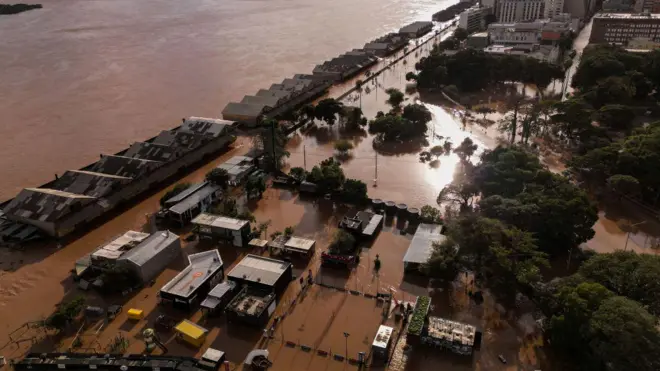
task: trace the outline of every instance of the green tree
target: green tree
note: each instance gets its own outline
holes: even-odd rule
[[[413,72],[409,72],[405,75],[406,81],[416,81],[417,79],[417,75]]]
[[[360,203],[365,202],[368,198],[367,189],[367,185],[363,182],[359,180],[353,179],[346,179],[341,192],[342,197],[345,201],[355,203]]]
[[[469,35],[468,31],[464,29],[459,27],[454,32],[453,37],[460,41],[466,40],[467,39]]]
[[[220,168],[214,168],[208,172],[205,176],[206,181],[220,186],[224,189],[226,189],[230,180],[230,176],[226,169]]]
[[[432,252],[428,260],[420,266],[420,271],[432,278],[441,279],[448,281],[452,281],[456,276],[459,270],[460,266],[458,259],[458,250],[455,242],[451,239],[446,239],[441,242],[434,242]]]
[[[628,132],[632,128],[632,124],[635,117],[635,114],[630,107],[618,104],[612,104],[610,105],[606,105],[600,108],[597,113],[597,118],[600,124],[610,129],[611,130]]]
[[[289,175],[296,180],[296,181],[301,182],[305,180],[307,176],[307,172],[301,167],[295,167],[290,169],[290,171]]]
[[[245,189],[249,199],[252,195],[256,195],[260,198],[266,190],[266,183],[263,177],[256,176],[252,176],[247,179],[245,186]]]
[[[592,120],[593,110],[584,100],[575,98],[560,102],[558,102],[555,106],[556,113],[550,117],[554,125],[560,132],[564,136],[570,139],[575,139],[592,127]]]
[[[640,190],[640,186],[639,182],[635,177],[628,175],[617,174],[612,176],[607,179],[607,185],[611,191],[620,195],[632,196],[636,196]]]
[[[454,149],[454,153],[456,153],[462,162],[468,161],[474,154],[478,148],[478,145],[474,143],[470,137],[466,137],[459,146]]]
[[[355,248],[356,242],[355,238],[351,233],[347,232],[342,229],[338,229],[335,233],[331,242],[329,246],[329,252],[332,254],[345,254],[353,252]]]
[[[623,297],[612,297],[603,301],[599,308],[593,315],[589,323],[589,329],[590,347],[597,358],[601,359],[605,369],[618,370],[631,370],[650,371],[660,369],[660,334],[657,328],[657,318],[648,313],[639,303]]]
[[[314,106],[310,104],[306,104],[300,109],[301,115],[302,116],[304,116],[306,120],[313,120],[315,117],[315,108]]]
[[[416,104],[409,104],[405,106],[401,115],[403,119],[409,120],[416,129],[416,131],[425,133],[427,130],[427,125],[432,119],[432,115],[426,106],[420,104],[414,103]]]
[[[335,142],[334,147],[337,152],[339,152],[339,154],[344,155],[348,154],[348,152],[354,148],[353,144],[349,141],[345,139],[343,139]]]
[[[280,169],[283,165],[283,159],[290,156],[290,152],[286,151],[286,146],[288,139],[277,121],[273,120],[265,120],[262,124],[255,138],[255,142],[257,149],[262,150],[264,154],[264,162],[274,170]]]
[[[485,120],[487,115],[496,112],[495,110],[487,106],[480,106],[475,109],[475,113],[476,112],[482,115],[483,115],[483,120]]]
[[[624,296],[641,303],[646,306],[653,315],[660,315],[660,257],[655,255],[642,255],[631,252],[618,251],[610,254],[597,254],[586,261],[579,269],[579,273],[587,279],[601,284],[618,295]]]
[[[429,152],[432,156],[436,157],[436,159],[441,156],[445,153],[444,147],[440,145],[433,146],[435,147],[430,148]]]
[[[321,192],[332,192],[340,189],[346,179],[339,162],[331,158],[325,160],[319,165],[314,167],[309,175],[307,180],[316,184]]]
[[[425,223],[438,224],[442,224],[442,219],[440,210],[430,205],[424,205],[420,210],[420,220]]]
[[[267,236],[267,231],[270,226],[272,223],[271,219],[258,224],[257,230],[259,234],[259,236],[260,238],[263,234],[264,237]]]
[[[399,90],[395,88],[389,88],[385,91],[388,95],[388,99],[385,102],[391,106],[393,111],[398,111],[405,98],[404,93]]]
[[[333,98],[327,98],[322,100],[316,105],[315,110],[315,118],[319,120],[325,121],[327,124],[332,126],[336,121],[337,117],[343,110],[343,104]]]

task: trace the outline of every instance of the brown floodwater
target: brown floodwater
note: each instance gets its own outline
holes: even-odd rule
[[[280,0],[261,1],[221,0],[162,1],[148,0],[58,0],[44,3],[43,9],[0,18],[0,82],[0,116],[3,122],[0,128],[0,200],[7,200],[23,188],[42,184],[67,169],[78,168],[96,160],[100,153],[112,153],[174,126],[185,116],[217,117],[226,103],[257,91],[296,73],[308,73],[318,64],[414,20],[429,20],[431,14],[452,4],[458,0],[346,0],[328,1]]]

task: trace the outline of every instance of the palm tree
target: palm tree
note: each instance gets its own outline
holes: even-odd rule
[[[360,111],[362,107],[361,102],[362,89],[363,81],[361,80],[357,80],[355,84],[355,87],[357,91],[359,94],[359,103]]]

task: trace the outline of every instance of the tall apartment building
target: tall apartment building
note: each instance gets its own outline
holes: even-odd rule
[[[652,14],[648,13],[644,14],[614,13],[598,13],[593,18],[593,25],[589,43],[604,43],[622,45],[627,46],[631,41],[638,40],[647,40],[651,42],[660,42],[660,14]]]
[[[597,0],[569,0],[564,2],[564,12],[571,14],[575,18],[586,19],[596,11]]]
[[[634,7],[635,11],[640,12],[647,11],[652,13],[656,13],[660,12],[660,0],[636,0],[635,5]]]
[[[479,31],[485,27],[485,19],[486,15],[491,13],[492,9],[487,7],[472,7],[462,12],[459,17],[458,27],[465,29],[469,33],[473,33]]]
[[[564,13],[564,0],[545,0],[544,9],[544,15],[543,17],[547,19],[551,19],[555,17],[560,14]]]
[[[507,23],[539,19],[543,17],[543,11],[545,0],[501,0],[496,3],[495,12],[498,22]]]

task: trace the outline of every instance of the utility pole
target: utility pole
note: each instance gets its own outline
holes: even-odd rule
[[[376,151],[375,153],[375,174],[374,183],[375,187],[377,185],[378,177],[378,156]]]
[[[304,145],[303,148],[303,155],[304,167],[305,172],[306,170],[306,145]]]
[[[273,171],[277,170],[277,163],[276,165],[277,160],[275,156],[275,120],[271,120],[271,141],[272,149],[271,149],[273,165]]]

